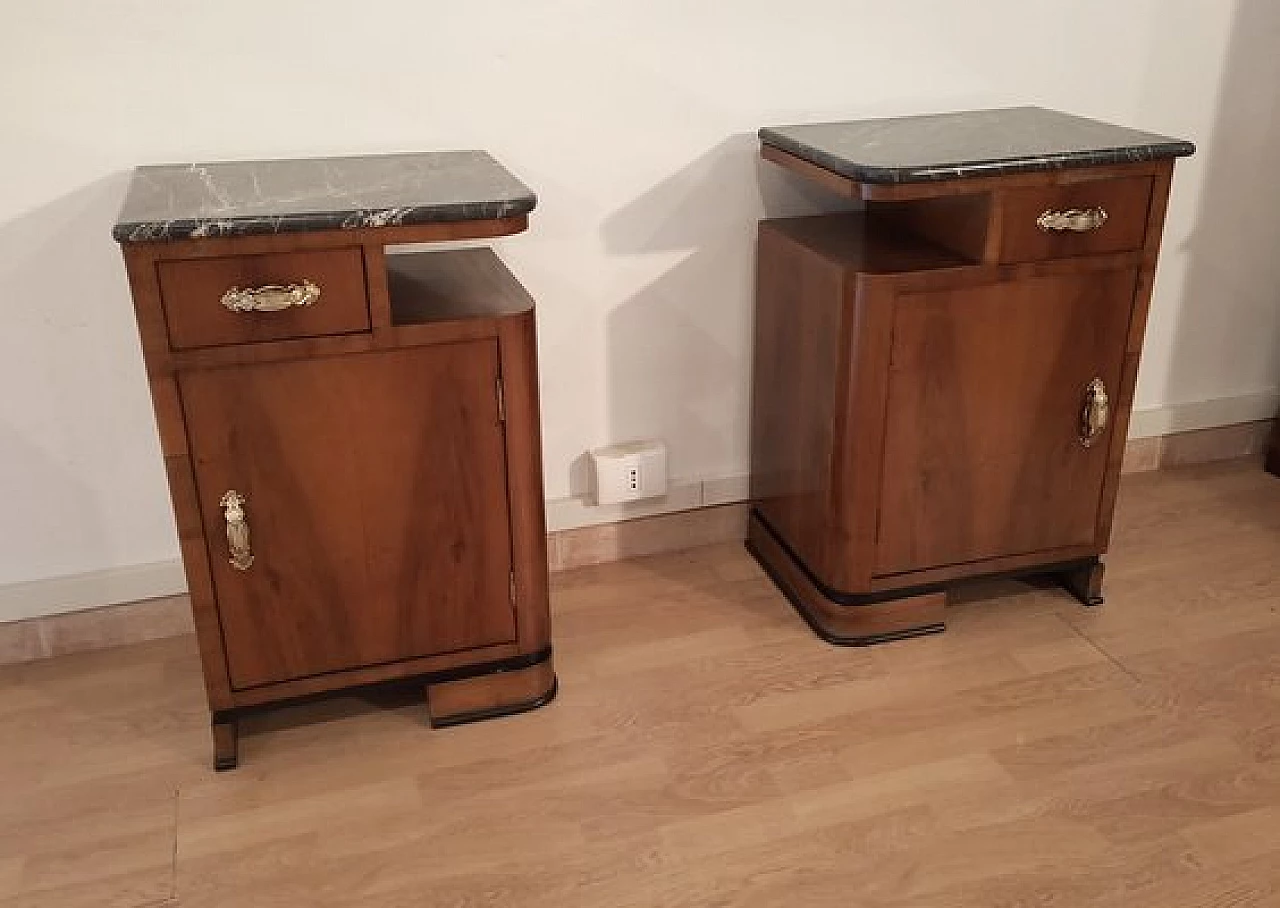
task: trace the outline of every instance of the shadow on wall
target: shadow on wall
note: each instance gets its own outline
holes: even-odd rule
[[[1188,267],[1163,396],[1170,401],[1193,401],[1275,388],[1280,382],[1280,184],[1275,167],[1280,138],[1280,4],[1273,0],[1239,0],[1228,47],[1211,142],[1198,150],[1206,156],[1204,184],[1194,232],[1188,241]],[[1236,388],[1213,384],[1229,371]]]
[[[840,200],[787,175],[759,159],[756,135],[737,133],[606,219],[601,232],[609,254],[679,258],[673,266],[611,309],[606,322],[606,401],[610,441],[655,437],[666,439],[670,448],[670,468],[673,479],[713,477],[746,471],[747,458],[756,222],[763,216],[793,216],[842,207]],[[585,455],[571,466],[571,492],[579,495],[587,489],[589,478]]]
[[[150,411],[133,315],[118,249],[108,234],[128,177],[123,172],[89,184],[0,225],[0,297],[3,301],[7,327],[0,337],[0,366],[8,384],[0,407],[0,496],[5,501],[4,546],[0,548],[0,584],[38,579],[95,568],[156,561],[176,554],[163,472]]]

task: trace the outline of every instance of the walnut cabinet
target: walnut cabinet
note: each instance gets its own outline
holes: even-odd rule
[[[968,578],[1027,573],[1052,573],[1087,604],[1100,604],[1102,574],[1173,165],[1170,159],[1048,168],[916,182],[875,183],[851,178],[766,142],[763,157],[861,204],[858,211],[765,221],[759,225],[752,425],[752,502],[748,546],[813,629],[832,643],[865,644],[942,630],[947,590]]]
[[[383,229],[321,230],[286,235],[186,238],[124,245],[194,612],[213,723],[217,767],[237,763],[237,722],[254,710],[373,684],[413,684],[425,690],[431,721],[443,725],[533,708],[553,697],[540,450],[533,301],[490,249],[385,253],[384,244],[496,235],[524,229],[524,216]]]

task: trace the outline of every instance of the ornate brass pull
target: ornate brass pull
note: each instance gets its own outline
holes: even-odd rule
[[[227,541],[230,555],[229,562],[237,570],[246,571],[253,565],[254,557],[251,551],[250,532],[244,508],[245,498],[234,490],[228,490],[221,498],[219,502],[224,511]]]
[[[276,312],[295,307],[303,307],[312,305],[320,298],[321,288],[311,280],[304,280],[286,285],[265,285],[260,287],[243,289],[232,287],[223,294],[221,302],[224,307],[233,312]]]
[[[1085,389],[1084,402],[1081,413],[1079,432],[1079,440],[1083,447],[1091,447],[1104,432],[1109,420],[1109,399],[1102,378],[1094,378]]]
[[[1108,218],[1106,210],[1100,206],[1083,209],[1046,210],[1037,219],[1036,224],[1043,232],[1066,232],[1087,233],[1101,228]]]

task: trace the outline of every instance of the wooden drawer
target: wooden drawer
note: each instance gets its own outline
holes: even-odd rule
[[[367,331],[370,326],[362,251],[359,247],[168,261],[158,263],[158,277],[171,348],[175,350]],[[299,305],[297,300],[283,309],[280,298],[239,299],[239,305],[264,307],[245,310],[228,307],[228,291],[268,287],[303,286],[307,281],[320,291],[313,301]]]
[[[1003,198],[999,261],[1003,263],[1020,262],[1141,249],[1145,238],[1152,181],[1150,177],[1129,177],[1009,191]],[[1105,220],[1098,226],[1087,223],[1088,217],[1081,218],[1074,229],[1064,226],[1054,229],[1040,224],[1041,218],[1055,213],[1096,211],[1105,212]]]

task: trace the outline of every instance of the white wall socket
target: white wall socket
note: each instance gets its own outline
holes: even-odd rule
[[[664,496],[668,489],[666,444],[659,440],[648,440],[620,444],[589,451],[594,481],[594,505],[612,504]]]

